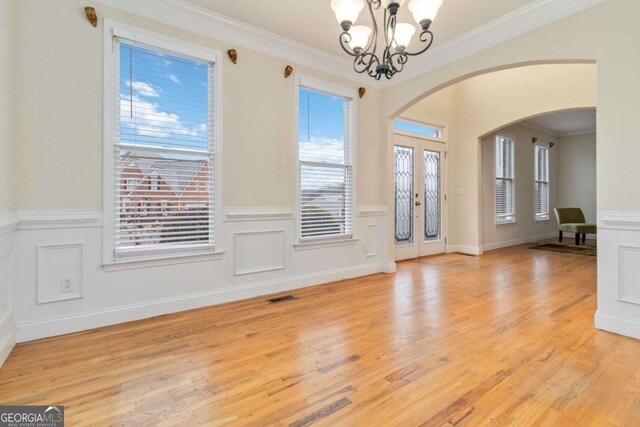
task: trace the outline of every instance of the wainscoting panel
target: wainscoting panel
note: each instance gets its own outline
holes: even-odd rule
[[[619,300],[625,302],[632,303],[640,305],[640,267],[640,246],[619,246]]]
[[[350,241],[311,245],[303,250],[296,243],[294,214],[287,208],[229,208],[225,210],[224,222],[217,232],[216,256],[195,256],[169,262],[136,263],[116,266],[103,265],[102,222],[96,212],[29,212],[24,223],[15,233],[16,282],[21,284],[15,295],[15,309],[16,339],[20,342],[99,327],[284,291],[293,293],[299,288],[381,272],[385,269],[387,217],[386,207],[366,206],[357,211],[355,238]],[[65,277],[78,284],[79,294],[62,292]]]
[[[83,266],[82,243],[63,243],[59,244],[42,244],[38,245],[38,288],[37,299],[40,304],[79,298],[83,297],[83,288],[84,284],[83,271]]]
[[[607,212],[599,211],[598,216],[598,306],[595,318],[595,324],[597,328],[640,339],[640,212]]]
[[[365,229],[366,231],[366,240],[365,244],[367,257],[372,257],[378,255],[378,235],[377,224],[367,224]]]
[[[252,274],[277,270],[281,270],[286,268],[286,230],[275,230],[271,231],[263,231],[239,232],[234,234],[234,275]]]

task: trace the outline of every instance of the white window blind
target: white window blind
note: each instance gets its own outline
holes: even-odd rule
[[[299,116],[298,120],[299,136],[298,158],[299,162],[299,218],[300,240],[343,238],[352,236],[353,186],[353,99],[329,94],[309,87],[299,86]]]
[[[515,190],[514,159],[515,144],[513,139],[502,135],[497,135],[495,148],[496,172],[496,223],[510,223],[515,222]]]
[[[536,145],[535,148],[535,215],[537,220],[549,220],[549,152],[548,148]]]
[[[115,79],[113,138],[114,150],[114,236],[115,254],[123,256],[147,251],[207,248],[212,250],[214,246],[214,96],[213,89],[214,63],[116,37],[114,49]]]

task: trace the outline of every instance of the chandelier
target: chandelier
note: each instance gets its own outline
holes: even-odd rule
[[[406,50],[416,30],[413,24],[397,22],[397,12],[406,0],[331,0],[331,7],[343,31],[340,35],[339,40],[341,46],[346,53],[354,58],[353,68],[358,73],[366,73],[377,80],[384,76],[389,80],[397,73],[402,71],[410,56],[416,56],[425,52],[431,47],[434,38],[433,34],[429,29],[438,11],[444,0],[409,0],[408,8],[421,30],[419,37],[421,48],[413,53]],[[385,47],[380,56],[378,56],[378,23],[374,14],[374,10],[378,10],[382,6],[384,10],[383,29]],[[365,25],[354,25],[366,1],[372,21],[372,28]]]

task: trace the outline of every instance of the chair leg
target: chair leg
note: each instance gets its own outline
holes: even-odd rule
[[[582,236],[582,243],[585,244],[586,242],[586,233],[583,233]]]
[[[559,242],[562,243],[563,239],[563,231],[559,231]]]
[[[575,243],[578,247],[580,245],[581,233],[575,233]]]

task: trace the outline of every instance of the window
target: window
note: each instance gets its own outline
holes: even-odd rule
[[[498,224],[505,223],[513,223],[516,221],[515,212],[515,193],[514,170],[514,158],[515,144],[514,139],[503,135],[497,135],[495,149],[496,171],[496,181],[495,185],[496,191],[496,221]]]
[[[113,108],[107,117],[111,117],[110,144],[113,155],[111,169],[105,182],[115,183],[106,196],[114,205],[113,228],[106,232],[113,245],[112,258],[117,259],[145,254],[181,250],[213,252],[214,246],[214,202],[216,97],[215,54],[205,49],[134,29],[113,26],[113,75],[109,77],[113,83]],[[206,192],[197,192],[189,185],[197,175],[208,183]],[[138,205],[138,209],[131,209],[128,198]]]
[[[135,188],[136,184],[136,180],[134,179],[126,179],[125,187],[127,191],[131,191]]]
[[[321,84],[303,79],[299,82],[298,147],[298,185],[299,235],[301,241],[343,238],[353,237],[353,185],[354,105],[353,96],[349,92],[332,88],[326,89]]]
[[[439,127],[433,126],[404,119],[395,119],[393,123],[394,125],[394,130],[402,133],[411,134],[415,136],[443,139],[443,129]]]
[[[145,216],[148,215],[149,205],[147,200],[142,200],[140,204],[140,211],[141,215]]]
[[[535,217],[537,221],[547,220],[550,218],[549,211],[549,150],[548,148],[536,145],[535,148]]]
[[[158,191],[159,188],[158,183],[158,175],[155,174],[151,176],[150,183],[150,190],[153,191]]]

